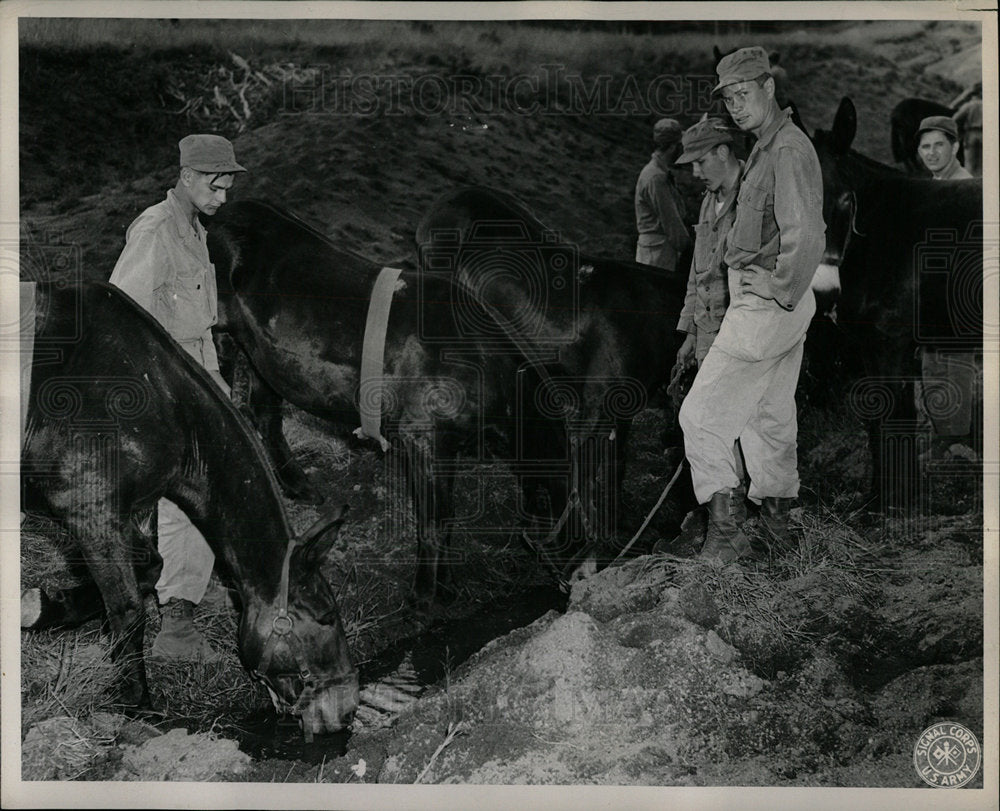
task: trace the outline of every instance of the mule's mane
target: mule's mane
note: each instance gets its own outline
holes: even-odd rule
[[[233,430],[249,445],[256,465],[264,475],[278,510],[287,540],[293,537],[289,520],[281,496],[280,486],[261,442],[256,433],[250,430],[235,405],[223,392],[205,369],[177,345],[155,318],[120,289],[106,282],[82,282],[84,288],[89,287],[100,293],[111,292],[111,300],[118,306],[130,310],[133,316],[146,323],[151,339],[156,342],[160,349],[200,382],[201,387],[210,399],[228,414],[227,427]],[[199,421],[198,429],[205,427]]]

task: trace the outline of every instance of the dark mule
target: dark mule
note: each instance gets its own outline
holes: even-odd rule
[[[831,131],[817,130],[812,138],[823,170],[825,215],[841,224],[828,232],[828,239],[847,242],[827,248],[830,255],[842,254],[837,320],[845,340],[844,350],[861,358],[866,376],[855,384],[854,410],[867,424],[873,461],[873,492],[884,503],[905,502],[915,491],[916,462],[912,442],[903,435],[894,438],[887,432],[911,430],[916,424],[914,385],[921,373],[917,349],[925,347],[980,353],[982,345],[983,234],[982,229],[982,180],[938,181],[907,175],[850,150],[857,126],[856,111],[849,98],[840,103]]]
[[[573,290],[555,293],[545,285],[544,246],[558,239],[523,203],[506,193],[482,187],[466,187],[439,198],[419,223],[416,234],[423,271],[445,266],[506,319],[525,319],[533,323],[533,344],[551,354],[545,362],[547,377],[535,391],[535,399],[544,400],[558,394],[570,441],[570,457],[580,461],[574,471],[588,524],[606,537],[613,531],[626,458],[625,449],[633,418],[668,382],[680,340],[676,327],[686,291],[686,275],[639,264],[573,253]],[[566,503],[562,491],[552,501],[556,518]],[[524,263],[520,260],[535,250],[538,261]],[[551,430],[544,422],[537,427],[543,431]],[[673,439],[680,446],[679,431]]]
[[[21,465],[25,509],[45,512],[64,525],[77,542],[89,572],[100,591],[111,629],[119,640],[112,655],[124,665],[124,699],[129,705],[146,706],[149,702],[142,652],[144,608],[135,569],[137,559],[159,559],[132,518],[149,513],[162,496],[179,504],[203,534],[237,592],[241,606],[239,649],[242,663],[266,684],[276,705],[302,716],[306,736],[343,729],[357,705],[358,683],[332,590],[319,573],[319,562],[333,538],[319,536],[335,519],[327,519],[300,539],[293,536],[273,474],[259,441],[209,375],[182,350],[153,318],[118,289],[103,283],[78,285],[41,285],[37,288],[34,360]]]
[[[532,354],[530,345],[519,346],[521,323],[503,323],[469,291],[460,289],[453,277],[404,270],[395,285],[385,333],[383,387],[375,380],[362,385],[360,372],[369,302],[381,266],[334,246],[327,238],[293,215],[265,203],[248,201],[230,204],[214,217],[209,230],[209,248],[217,273],[220,302],[220,328],[230,333],[247,358],[237,361],[237,386],[249,388],[252,409],[269,417],[259,425],[268,447],[286,476],[295,469],[294,479],[306,480],[280,434],[281,399],[336,424],[347,432],[359,425],[359,402],[381,416],[383,436],[395,447],[389,484],[391,497],[410,490],[417,519],[418,556],[413,595],[417,608],[428,608],[452,575],[447,544],[454,520],[453,487],[456,476],[472,477],[494,448],[487,438],[501,436],[504,446],[518,446],[516,427],[536,419],[555,427],[541,436],[549,445],[561,426],[541,412],[548,404],[517,396],[524,380],[539,376],[525,360]],[[559,473],[542,470],[544,480]]]
[[[955,112],[952,108],[934,101],[920,98],[907,98],[897,104],[891,112],[890,117],[892,155],[895,162],[903,165],[910,174],[929,176],[928,172],[920,160],[917,153],[918,140],[916,134],[920,123],[924,118],[932,116],[952,116]],[[958,159],[961,163],[963,158],[960,146]]]

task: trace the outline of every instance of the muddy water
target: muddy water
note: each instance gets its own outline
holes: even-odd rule
[[[398,641],[359,667],[361,687],[361,707],[358,715],[367,716],[393,714],[442,679],[490,641],[511,631],[529,624],[550,610],[565,611],[567,597],[551,586],[536,586],[516,593],[501,604],[484,605],[471,614],[458,619],[438,621],[421,633]],[[273,710],[267,709],[234,725],[226,734],[236,737],[242,750],[258,760],[279,759],[315,764],[338,757],[346,753],[351,734],[347,731],[331,735],[316,737],[312,743],[305,743],[296,718],[277,717]]]

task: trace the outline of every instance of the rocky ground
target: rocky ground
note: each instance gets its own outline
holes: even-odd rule
[[[94,625],[77,635],[28,635],[23,638],[23,775],[24,779],[207,780],[380,783],[834,786],[920,787],[911,756],[918,734],[938,718],[958,719],[983,740],[983,528],[980,470],[927,471],[933,515],[888,518],[863,511],[867,456],[860,424],[837,402],[827,410],[804,408],[800,436],[804,488],[796,525],[803,542],[798,553],[757,564],[722,567],[700,562],[679,546],[670,557],[646,555],[657,537],[674,537],[678,515],[660,516],[624,560],[574,585],[568,606],[497,638],[465,662],[444,660],[426,694],[393,712],[363,715],[351,738],[317,756],[298,749],[247,757],[245,717],[267,703],[234,660],[234,619],[224,606],[201,614],[232,661],[210,674],[151,672],[153,694],[167,715],[149,722],[125,719],[102,697],[107,645]],[[649,117],[532,116],[467,107],[436,116],[405,108],[399,115],[282,115],[262,96],[259,116],[233,135],[240,160],[251,169],[234,196],[270,198],[297,211],[346,247],[386,263],[411,254],[413,230],[431,199],[459,184],[479,183],[511,190],[586,250],[626,257],[632,253],[631,184],[648,155]],[[245,73],[230,53],[193,48],[184,53],[23,53],[21,80],[23,266],[45,266],[68,245],[84,276],[107,277],[132,217],[160,198],[175,174],[161,134],[182,135],[190,121],[156,113],[218,83],[222,66],[239,82]],[[827,127],[843,94],[859,106],[859,151],[889,161],[888,112],[895,101],[914,94],[947,101],[962,88],[976,32],[953,24],[898,24],[767,35],[765,45],[779,44],[806,124]],[[341,607],[357,659],[373,663],[381,649],[422,629],[404,606],[413,534],[388,539],[382,531],[386,500],[385,462],[377,450],[344,441],[311,418],[292,412],[289,439],[329,499],[352,505],[330,574],[341,589]],[[459,37],[444,25],[409,30],[410,44],[321,51],[272,46],[242,53],[260,73],[277,64],[293,82],[307,63],[324,61],[339,70],[483,75],[545,64],[545,49],[566,55],[567,70],[606,69],[645,80],[660,73],[710,74],[712,37],[670,39],[671,48],[619,35],[530,44],[519,29],[476,29]],[[467,617],[547,578],[510,539],[468,536],[460,597],[444,618]],[[659,440],[663,420],[652,410],[640,416],[631,444],[622,537],[630,538],[670,474]],[[59,568],[37,566],[37,545],[21,547],[25,585],[42,582]],[[513,484],[499,475],[492,493],[492,517],[512,515]],[[132,122],[104,135],[100,116],[72,118],[74,108],[93,108],[98,94],[105,122]],[[83,669],[94,689],[69,701],[68,682]],[[89,148],[89,136],[121,147],[121,161]],[[313,510],[289,504],[297,527],[310,524]],[[57,537],[52,528],[35,525],[37,543]],[[66,142],[71,119],[79,134]]]

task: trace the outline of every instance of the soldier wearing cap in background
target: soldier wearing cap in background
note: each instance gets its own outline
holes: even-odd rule
[[[927,414],[934,428],[934,439],[922,458],[926,461],[959,458],[974,462],[977,457],[971,446],[972,415],[977,373],[974,354],[960,352],[942,353],[930,347],[921,347],[921,382],[918,388],[917,399],[918,409]],[[945,116],[932,116],[922,120],[918,130],[918,156],[936,180],[965,180],[973,177],[958,161],[959,138],[958,127],[952,118]],[[936,403],[949,404],[944,413],[928,405]],[[958,394],[957,404],[952,395],[956,390]]]
[[[236,173],[247,171],[236,160],[232,144],[222,136],[198,134],[186,136],[179,143],[181,167],[176,185],[168,191],[165,200],[143,211],[126,230],[126,245],[109,280],[151,313],[176,341],[205,368],[228,396],[229,390],[221,374],[210,327],[217,322],[217,294],[214,268],[209,258],[205,230],[198,218],[199,213],[212,217],[225,202]],[[214,555],[201,534],[178,506],[164,498],[158,502],[158,549],[164,563],[156,588],[163,621],[151,652],[155,659],[213,661],[219,657],[193,624],[193,609],[204,597],[214,565]]]
[[[959,148],[959,134],[957,125],[953,119],[947,116],[932,116],[923,119],[917,131],[918,147],[916,152],[935,180],[953,180],[968,179],[972,176],[957,159]]]
[[[673,178],[673,163],[681,149],[682,128],[676,120],[666,118],[658,120],[654,126],[653,138],[656,149],[638,177],[635,189],[634,201],[638,234],[636,261],[671,270],[677,267],[678,259],[691,242],[690,235],[684,222],[686,213],[684,204]]]
[[[798,493],[795,394],[807,328],[816,308],[810,284],[825,249],[822,179],[818,158],[807,136],[791,122],[791,111],[779,109],[766,51],[751,46],[724,57],[716,67],[720,80],[716,87],[736,125],[757,137],[742,173],[735,214],[723,257],[727,267],[730,302],[718,333],[680,410],[680,420],[696,498],[708,506],[709,520],[702,556],[729,561],[753,552],[740,524],[746,513],[734,443],[739,438],[750,480],[749,498],[759,505],[765,540],[780,547],[791,544],[788,525],[790,505]]]

